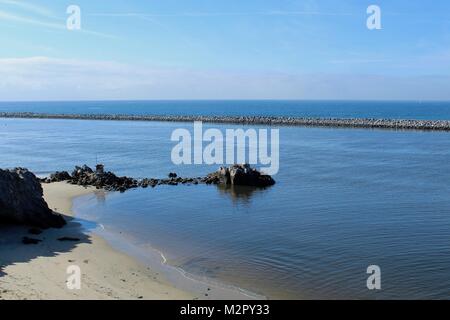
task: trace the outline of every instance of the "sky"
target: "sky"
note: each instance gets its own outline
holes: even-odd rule
[[[450,1],[402,0],[151,0],[144,1],[130,0],[36,0],[0,0],[0,101],[45,100],[237,99],[334,99],[357,100],[450,100]],[[377,5],[381,10],[381,30],[368,30],[366,22],[369,16],[366,9],[371,5]],[[81,13],[81,30],[69,30],[66,26],[69,5],[78,5]]]

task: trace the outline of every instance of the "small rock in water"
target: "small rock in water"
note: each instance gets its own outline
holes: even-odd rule
[[[80,239],[79,238],[69,237],[63,237],[56,239],[59,241],[80,241]]]
[[[22,238],[22,243],[27,245],[30,244],[37,244],[41,242],[42,242],[42,240],[33,238],[30,238],[25,236],[25,237]]]
[[[30,228],[28,231],[28,233],[35,235],[38,235],[42,233],[43,231],[41,229],[37,228]]]
[[[208,175],[208,176],[202,180],[207,184],[216,184],[239,185],[244,186],[263,187],[267,187],[275,184],[274,179],[270,175],[266,175],[255,169],[251,168],[249,164],[237,164],[229,167],[222,167],[217,171]]]

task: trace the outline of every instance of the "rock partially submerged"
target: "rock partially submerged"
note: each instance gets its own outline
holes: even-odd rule
[[[241,186],[266,187],[276,184],[274,180],[271,176],[263,174],[257,170],[251,167],[247,164],[237,164],[230,167],[221,167],[217,172],[209,174],[204,181],[208,184],[221,184]]]
[[[70,181],[73,184],[81,185],[86,186],[94,186],[99,189],[101,188],[110,191],[119,191],[123,192],[129,189],[138,187],[138,180],[124,176],[120,178],[111,172],[104,172],[102,165],[99,165],[95,171],[85,165],[81,167],[75,167],[75,169],[72,173]]]
[[[27,225],[42,228],[56,227],[57,228],[64,226],[66,223],[64,219],[61,215],[53,213],[43,198],[43,190],[39,181],[33,173],[23,168],[17,168],[12,170],[4,170],[0,169],[0,223],[13,223]]]
[[[111,172],[104,171],[103,165],[98,165],[95,171],[88,166],[76,167],[72,174],[65,171],[55,172],[48,178],[40,180],[31,172],[23,168],[18,168],[11,170],[0,170],[0,223],[17,223],[45,229],[51,227],[59,228],[66,224],[64,218],[50,209],[43,198],[43,190],[39,181],[48,183],[62,181],[84,186],[92,186],[109,191],[118,191],[123,192],[131,188],[144,187],[154,187],[158,185],[197,184],[203,183],[208,184],[220,184],[241,186],[264,187],[276,184],[272,177],[265,175],[245,164],[243,165],[236,165],[226,168],[222,167],[216,172],[210,174],[205,177],[187,178],[180,177],[174,172],[170,173],[168,179],[159,179],[147,178],[139,180],[125,176],[120,177]]]
[[[31,238],[26,236],[22,238],[22,243],[27,245],[32,244],[38,244],[43,241],[39,239]]]
[[[228,168],[221,168],[216,172],[210,174],[205,177],[187,178],[180,177],[174,172],[170,172],[167,179],[145,178],[139,180],[125,176],[119,177],[111,172],[104,172],[104,165],[97,165],[96,171],[85,165],[81,167],[77,166],[71,175],[67,172],[56,172],[42,181],[46,183],[62,181],[66,181],[70,183],[85,186],[93,186],[99,189],[104,189],[108,191],[118,191],[123,192],[129,189],[140,187],[144,188],[153,187],[160,185],[197,184],[203,183],[208,184],[224,184],[248,186],[259,187],[266,187],[275,184],[275,181],[269,176],[261,173],[247,164],[241,165],[234,165]]]
[[[76,242],[80,241],[80,239],[75,237],[69,237],[65,236],[57,239],[59,241],[69,241]]]

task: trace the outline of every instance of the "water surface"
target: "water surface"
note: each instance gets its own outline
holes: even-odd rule
[[[171,263],[199,276],[206,276],[276,298],[449,298],[450,276],[450,141],[448,133],[376,130],[282,127],[280,131],[280,171],[275,177],[277,185],[263,190],[241,189],[225,189],[214,186],[162,186],[154,189],[134,190],[122,194],[112,193],[102,197],[89,197],[77,200],[75,208],[81,218],[104,224],[107,229],[127,235],[129,239],[143,250],[149,245],[163,251]],[[184,176],[197,176],[215,170],[215,166],[175,166],[170,162],[171,132],[181,126],[191,128],[190,124],[146,122],[108,122],[102,121],[2,119],[0,123],[0,167],[23,166],[43,174],[56,170],[69,170],[76,164],[95,165],[95,157],[119,174],[141,177],[162,177],[173,170]],[[377,293],[366,289],[366,267],[373,264],[380,265],[382,272],[382,290]],[[236,126],[224,125],[217,128],[223,129]]]

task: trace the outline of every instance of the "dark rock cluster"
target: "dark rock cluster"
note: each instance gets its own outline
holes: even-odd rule
[[[43,190],[38,178],[32,173],[26,169],[22,168],[16,168],[12,170],[4,170],[0,169],[0,223],[11,223],[27,225],[42,228],[56,227],[58,228],[67,224],[62,216],[53,212],[48,206],[43,197]]]
[[[262,174],[262,173],[246,164],[237,164],[230,167],[222,167],[216,172],[209,174],[205,179],[205,183],[210,184],[216,184],[237,185],[244,186],[263,187],[267,187],[275,184],[274,180],[271,176]]]
[[[65,171],[59,172],[61,171],[57,171],[57,172],[51,174],[49,178],[49,182],[54,182],[67,180],[71,179],[71,177],[69,173]]]
[[[52,173],[49,177],[40,180],[32,173],[26,169],[18,168],[11,170],[0,170],[0,223],[14,223],[32,226],[30,234],[37,234],[41,232],[35,228],[63,227],[66,223],[64,218],[50,209],[43,198],[43,191],[40,182],[48,183],[62,181],[84,186],[94,186],[100,189],[123,192],[129,189],[140,187],[145,188],[160,185],[199,184],[208,184],[242,186],[263,187],[272,186],[276,182],[269,176],[261,173],[247,165],[236,165],[226,168],[221,168],[217,171],[204,177],[188,178],[179,177],[176,173],[170,173],[168,178],[164,179],[145,178],[139,180],[125,176],[120,177],[111,172],[104,171],[103,165],[97,165],[94,171],[88,166],[75,167],[71,174],[65,171]],[[25,238],[24,243],[34,243],[32,238]]]
[[[174,172],[170,173],[166,179],[146,178],[140,180],[124,176],[120,178],[111,172],[105,172],[103,165],[97,165],[95,171],[85,165],[81,167],[76,166],[72,173],[64,172],[55,172],[48,178],[43,179],[42,182],[47,183],[62,181],[66,181],[72,184],[87,186],[92,186],[109,191],[118,191],[123,192],[129,189],[140,187],[144,188],[151,187],[155,187],[159,185],[198,184],[222,184],[239,185],[259,187],[267,187],[275,183],[271,176],[265,175],[245,164],[243,165],[234,165],[228,168],[221,168],[216,172],[210,174],[205,177],[185,178],[180,177]]]
[[[136,179],[125,177],[119,177],[111,172],[105,172],[102,165],[97,165],[96,169],[95,171],[86,165],[79,167],[77,165],[70,175],[67,171],[57,172],[50,175],[50,177],[41,181],[47,183],[63,181],[68,181],[69,183],[84,186],[93,186],[99,189],[104,189],[108,191],[118,191],[123,192],[132,188],[136,188],[141,185]]]
[[[118,191],[123,192],[129,189],[140,187],[145,188],[150,187],[154,187],[158,185],[198,184],[201,178],[184,178],[178,177],[176,173],[170,173],[168,179],[145,178],[140,180],[124,176],[120,177],[111,172],[105,172],[103,165],[97,165],[95,171],[86,165],[80,166],[82,167],[76,166],[71,175],[65,171],[52,173],[49,177],[42,180],[42,182],[47,183],[63,181],[66,181],[72,184],[87,186],[93,186],[99,189],[103,189],[109,191]]]

